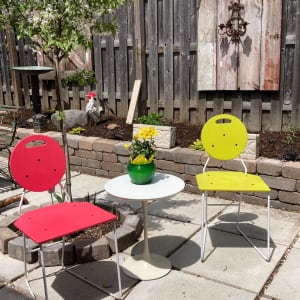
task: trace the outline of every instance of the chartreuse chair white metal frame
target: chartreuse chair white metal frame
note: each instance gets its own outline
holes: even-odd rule
[[[205,124],[201,133],[201,140],[205,150],[208,155],[208,158],[203,168],[203,172],[196,175],[196,179],[198,187],[202,192],[202,200],[201,247],[201,261],[204,262],[205,247],[207,231],[207,198],[208,192],[226,191],[231,192],[239,192],[240,194],[238,206],[236,226],[238,230],[242,235],[257,251],[266,261],[270,261],[271,256],[270,245],[270,189],[260,176],[247,173],[247,167],[240,155],[244,150],[247,145],[248,138],[247,129],[240,119],[232,115],[226,114],[220,114],[209,119]],[[243,192],[265,192],[267,196],[267,254],[264,254],[250,239],[241,229],[239,225],[240,206],[242,200]],[[239,158],[244,170],[243,172],[237,171],[230,171],[218,170],[206,171],[210,158],[212,158],[223,161]]]

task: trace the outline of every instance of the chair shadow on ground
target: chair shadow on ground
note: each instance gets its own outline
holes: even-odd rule
[[[106,293],[79,279],[67,271],[62,269],[55,274],[55,278],[51,286],[63,299],[103,299],[109,297]],[[94,261],[96,262],[82,264],[68,267],[71,271],[90,281],[94,284],[106,289],[111,293],[118,295],[117,267],[115,261]],[[122,270],[122,266],[120,266],[121,274],[122,288],[123,292],[136,284],[137,280],[128,277]]]
[[[256,214],[244,212],[240,214],[239,219],[236,213],[229,213],[220,215],[215,223],[208,226],[208,232],[211,243],[213,250],[207,251],[205,261],[212,253],[217,248],[225,247],[232,248],[254,248],[250,244],[237,229],[237,220],[239,220],[239,227],[247,236],[253,242],[255,246],[263,251],[267,252],[267,231],[265,228],[258,226],[254,224],[254,220],[259,218]],[[270,248],[272,256],[276,246],[274,242],[270,236]],[[267,221],[266,224],[267,227]]]

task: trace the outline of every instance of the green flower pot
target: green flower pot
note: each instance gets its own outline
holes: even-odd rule
[[[128,174],[132,182],[132,183],[141,185],[149,183],[153,178],[155,174],[156,167],[153,161],[152,163],[139,165],[140,164],[134,164],[128,163],[127,168]]]

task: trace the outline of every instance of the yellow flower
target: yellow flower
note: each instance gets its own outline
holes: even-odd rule
[[[155,156],[156,151],[155,148],[153,136],[157,136],[157,130],[153,126],[151,127],[141,127],[139,131],[134,135],[131,145],[127,144],[124,144],[125,149],[129,151],[130,157],[130,162],[134,164],[148,164],[152,162]]]
[[[133,164],[147,164],[148,162],[148,161],[144,156],[140,154],[141,155],[139,155],[131,161]]]

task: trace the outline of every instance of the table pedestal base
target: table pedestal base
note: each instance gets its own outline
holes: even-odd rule
[[[155,254],[151,254],[146,259],[143,254],[139,254],[129,258],[125,262],[122,266],[122,271],[130,277],[135,279],[146,280],[151,280],[159,278],[164,276],[170,272],[171,268],[171,263],[168,258],[160,255]]]

